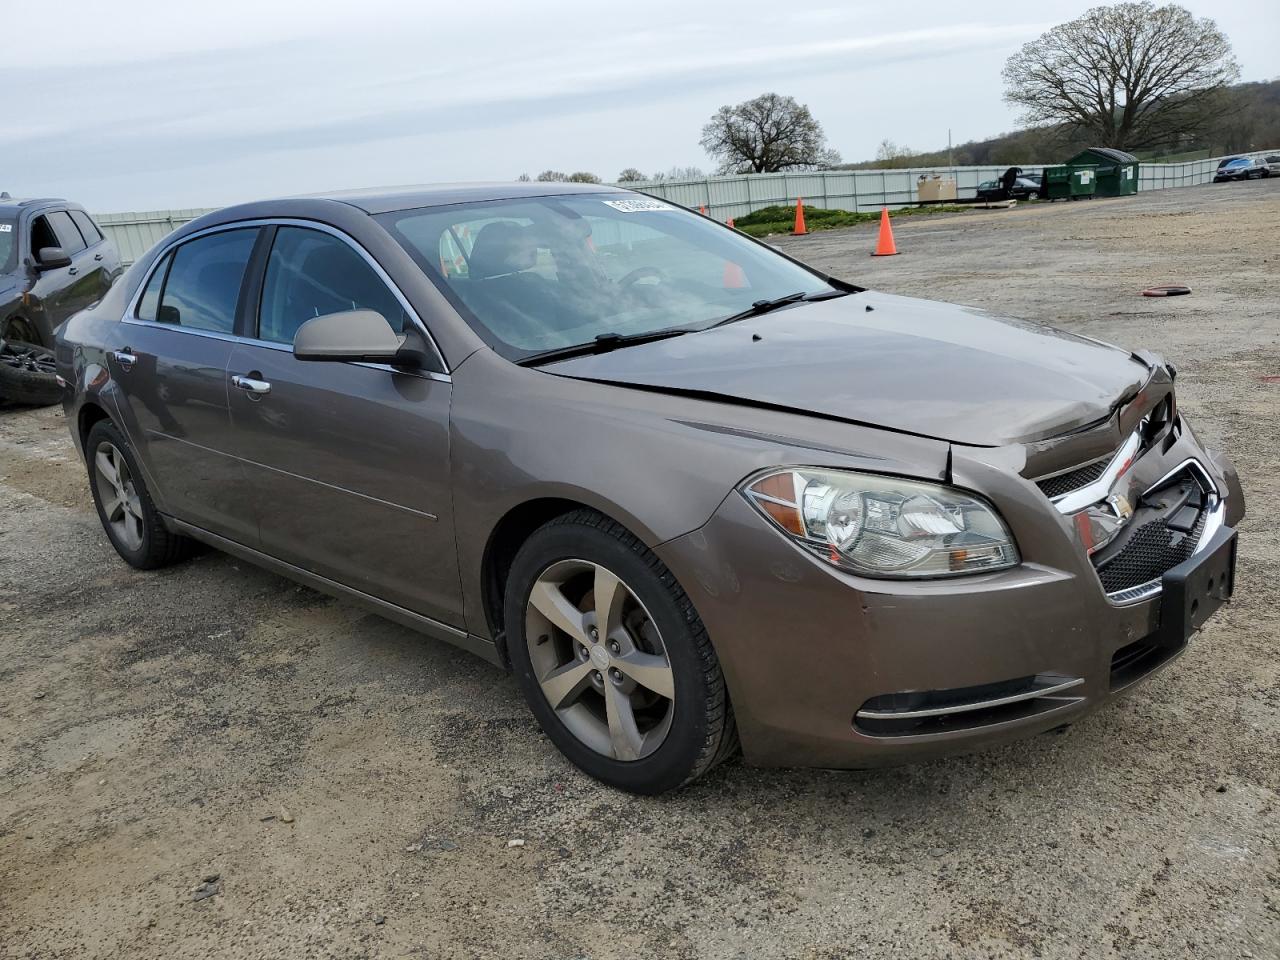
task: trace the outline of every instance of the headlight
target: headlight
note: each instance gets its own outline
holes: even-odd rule
[[[755,476],[742,486],[743,495],[767,518],[801,545],[834,565],[866,576],[896,578],[942,577],[1004,569],[1016,565],[1020,559],[1012,537],[992,506],[974,495],[937,484],[852,472],[790,467]]]

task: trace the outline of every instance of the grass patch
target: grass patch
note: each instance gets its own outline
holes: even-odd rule
[[[763,237],[771,234],[790,233],[794,227],[795,207],[776,205],[763,208],[741,217],[735,218],[735,227],[743,232],[755,237]],[[806,205],[804,209],[806,226],[809,231],[833,229],[877,221],[880,216],[879,212],[859,212],[811,207]],[[891,211],[890,216],[895,219],[906,216],[964,211],[965,207],[953,205],[938,205],[923,207],[910,207]]]

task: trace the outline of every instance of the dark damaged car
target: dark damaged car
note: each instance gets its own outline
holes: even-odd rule
[[[1160,358],[962,307],[874,293],[816,271],[704,217],[631,192],[574,185],[529,184],[424,188],[265,202],[227,209],[184,226],[140,260],[97,308],[74,317],[58,341],[68,417],[107,535],[124,560],[143,569],[178,561],[197,540],[372,609],[512,669],[535,716],[558,749],[588,773],[627,790],[656,793],[690,781],[739,748],[749,763],[847,768],[898,763],[1030,735],[1074,721],[1172,660],[1234,589],[1235,529],[1245,505],[1232,465],[1200,443],[1177,405],[1174,369]]]
[[[54,375],[53,348],[55,329],[75,312],[99,301],[122,271],[115,245],[105,238],[90,216],[77,204],[51,199],[15,199],[0,193],[0,400],[34,404],[56,403],[62,396]]]

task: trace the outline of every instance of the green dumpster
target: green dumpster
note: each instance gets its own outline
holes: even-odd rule
[[[1139,162],[1135,156],[1126,152],[1111,148],[1096,147],[1089,148],[1067,161],[1067,167],[1096,166],[1097,184],[1096,195],[1106,197],[1125,196],[1135,194],[1138,190]]]
[[[1091,166],[1072,166],[1061,165],[1044,168],[1045,194],[1050,201],[1060,199],[1074,199],[1093,196],[1097,185],[1096,169]]]

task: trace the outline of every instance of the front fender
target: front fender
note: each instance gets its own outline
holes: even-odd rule
[[[621,523],[651,548],[702,527],[744,478],[762,469],[789,463],[864,470],[937,480],[946,477],[947,443],[808,416],[570,379],[514,365],[487,349],[478,352],[453,371],[454,388],[450,420],[452,479],[460,572],[468,625],[477,633],[486,623],[483,600],[485,550],[496,526],[513,510],[534,500],[552,498],[585,504]]]

